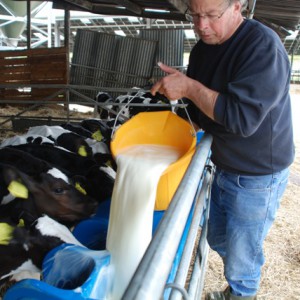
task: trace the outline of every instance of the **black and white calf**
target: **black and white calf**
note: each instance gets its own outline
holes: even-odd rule
[[[53,167],[45,161],[39,159],[25,152],[10,147],[0,148],[0,204],[0,216],[4,217],[8,217],[12,220],[16,220],[22,215],[27,224],[31,224],[34,220],[43,214],[47,214],[60,222],[68,225],[72,225],[83,219],[87,218],[94,214],[97,208],[97,202],[91,197],[87,195],[80,181],[74,182],[64,173],[57,168]]]
[[[109,99],[110,108],[118,114],[113,116],[113,118],[117,118],[123,122],[135,115],[141,112],[154,111],[170,110],[169,101],[165,96],[158,93],[154,96],[149,92],[139,90],[139,91],[123,95],[119,95],[115,100]],[[133,105],[137,103],[139,105]]]
[[[78,134],[68,130],[60,126],[54,126],[43,125],[39,126],[30,127],[27,132],[27,135],[37,135],[42,136],[54,141],[55,145],[63,148],[83,156],[92,156],[93,153],[91,148],[85,140],[86,138],[81,136]]]
[[[0,284],[2,284],[9,280],[18,281],[25,278],[37,278],[41,270],[44,257],[49,251],[63,243],[68,243],[84,247],[73,235],[67,227],[45,215],[40,217],[28,228],[23,227],[22,222],[17,225],[13,225],[2,221],[0,218],[0,230],[1,234],[0,239]]]
[[[0,148],[7,147],[5,146],[24,144],[30,143],[39,144],[54,144],[54,141],[46,137],[39,135],[33,134],[29,134],[27,133],[23,135],[18,135],[8,138],[4,139],[0,144]]]
[[[80,182],[82,188],[86,191],[87,195],[95,199],[99,202],[102,202],[112,195],[112,193],[115,177],[115,172],[112,167],[105,164],[98,164],[95,159],[88,157],[84,157],[71,152],[68,152],[61,149],[46,145],[24,144],[10,147],[12,148],[23,151],[49,163],[51,166],[55,167],[63,172],[75,182]]]
[[[90,131],[82,125],[64,124],[61,126],[52,126],[44,125],[32,127],[28,129],[27,135],[39,135],[49,139],[53,141],[55,146],[58,146],[63,148],[74,153],[76,153],[82,156],[91,156],[96,153],[109,153],[109,141],[106,137],[110,135],[106,132],[110,129],[106,127],[105,128],[105,124],[98,124],[97,128],[93,131]],[[15,142],[14,145],[18,145]]]
[[[102,104],[97,107],[97,111],[99,115],[100,119],[104,120],[108,120],[115,117],[116,115],[110,111],[114,108],[113,107],[114,99],[113,98],[109,93],[100,91],[96,96],[96,102]]]

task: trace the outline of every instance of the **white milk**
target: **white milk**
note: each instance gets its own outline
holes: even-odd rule
[[[120,299],[131,279],[152,237],[153,214],[156,196],[157,185],[161,175],[170,164],[178,160],[179,154],[177,150],[169,146],[149,145],[137,145],[128,148],[116,157],[118,168],[112,196],[107,241],[107,248],[111,254],[111,262],[114,270],[112,294],[109,299],[117,300]]]

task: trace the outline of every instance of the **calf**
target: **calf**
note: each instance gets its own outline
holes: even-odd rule
[[[72,132],[77,134],[72,136],[73,135],[69,134],[69,139],[74,139],[74,140],[69,142],[73,143],[75,142],[73,141],[79,138],[75,136],[78,135],[84,139],[85,150],[86,148],[89,156],[90,155],[91,156],[98,153],[108,153],[110,152],[109,148],[109,144],[106,142],[107,138],[104,138],[101,132],[101,127],[99,130],[99,128],[94,132],[92,132],[85,128],[81,125],[75,125],[67,123],[61,125],[62,127],[72,131]],[[62,144],[58,137],[57,142],[58,146],[66,147],[66,146]],[[77,152],[75,148],[72,152]]]
[[[6,139],[1,142],[0,147],[1,148],[11,145],[17,145],[29,143],[40,144],[54,144],[54,141],[46,137],[34,134],[35,135],[29,134],[23,134],[25,135],[16,136],[9,138]]]
[[[89,138],[86,138],[86,141],[89,146],[90,147],[92,151],[92,155],[94,156],[99,153],[108,154],[110,153],[110,151],[108,143]]]
[[[0,198],[1,203],[0,212],[2,216],[6,215],[14,219],[22,215],[26,216],[27,223],[30,223],[42,214],[45,213],[59,221],[70,226],[81,220],[89,217],[94,214],[97,208],[97,203],[92,197],[88,196],[82,187],[82,183],[77,182],[77,186],[72,184],[67,176],[58,169],[52,167],[46,162],[38,159],[24,152],[5,147],[7,148],[0,149],[0,184],[1,185]],[[1,163],[4,160],[6,164]],[[8,165],[10,161],[11,165]]]
[[[111,196],[115,178],[115,173],[112,167],[110,167],[104,164],[100,165],[94,159],[87,157],[83,157],[70,152],[67,152],[61,149],[45,145],[23,144],[25,145],[11,146],[11,148],[24,151],[38,158],[46,161],[53,166],[61,170],[70,177],[75,180],[79,180],[87,194],[100,202],[105,200]]]
[[[79,124],[66,123],[62,123],[60,126],[65,129],[75,133],[83,137],[88,138],[92,138],[92,133],[88,130],[83,127]]]
[[[86,129],[92,132],[92,138],[97,141],[106,143],[109,146],[111,138],[112,129],[111,126],[108,126],[106,121],[101,120],[97,119],[86,119],[82,121],[81,120],[81,125]]]
[[[117,97],[115,103],[122,104],[128,104],[128,105],[119,106],[119,110],[117,107],[116,110],[122,115],[126,117],[126,118],[130,118],[135,115],[141,112],[154,111],[170,110],[172,108],[161,106],[155,105],[151,106],[151,104],[161,104],[163,105],[170,104],[168,99],[164,96],[158,93],[154,97],[150,92],[146,92],[138,91],[139,92],[134,92],[129,95],[121,95]],[[140,106],[133,106],[129,104],[141,104]]]
[[[92,149],[85,140],[85,137],[83,137],[78,134],[68,130],[60,126],[52,126],[42,125],[40,126],[30,127],[27,134],[32,135],[32,134],[39,135],[46,137],[49,139],[54,141],[56,145],[83,156],[92,156]]]
[[[38,135],[46,137],[54,141],[57,140],[58,136],[59,136],[64,133],[68,133],[72,131],[67,130],[60,126],[55,126],[41,125],[39,126],[34,126],[29,128],[27,132],[27,134]]]
[[[86,138],[82,137],[79,135],[75,133],[71,132],[67,133],[64,133],[57,137],[56,141],[56,145],[64,148],[74,153],[76,153],[82,156],[88,156],[92,157],[93,153],[92,149],[86,141]]]
[[[104,142],[103,136],[101,132],[101,128],[97,128],[94,133],[92,132],[80,125],[75,125],[68,123],[67,123],[60,125],[64,128],[71,131],[76,134],[72,136],[69,132],[69,134],[63,134],[59,137],[57,139],[57,144],[60,146],[67,148],[69,143],[70,144],[74,144],[74,140],[76,141],[79,138],[75,136],[78,135],[83,138],[84,138],[84,142],[86,146],[85,146],[83,150],[87,149],[88,156],[91,156],[98,153],[108,153],[110,152],[109,148],[108,143]],[[71,151],[76,153],[78,152],[75,147],[75,149],[71,150]],[[64,141],[60,138],[65,135]],[[74,139],[72,140],[68,141],[67,139]]]
[[[112,110],[114,101],[113,97],[108,93],[106,92],[99,92],[96,96],[95,100],[97,101],[95,102],[102,104],[97,106],[97,111],[99,115],[100,119],[110,119],[111,117],[115,117],[115,113],[114,115],[111,110]]]
[[[71,233],[68,228],[52,219],[46,215],[45,215],[38,218],[29,228],[23,227],[21,222],[16,226],[0,220],[0,230],[1,234],[0,239],[0,284],[4,283],[10,279],[16,281],[26,278],[36,278],[36,274],[41,271],[43,260],[45,256],[49,251],[63,243],[68,243],[83,246]]]

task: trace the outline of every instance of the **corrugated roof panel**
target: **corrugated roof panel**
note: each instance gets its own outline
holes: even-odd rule
[[[140,37],[158,41],[158,51],[156,57],[156,62],[160,61],[170,66],[183,66],[184,41],[184,30],[180,29],[144,29],[140,31]],[[159,78],[165,75],[159,68],[154,68],[153,79],[155,82]]]
[[[77,34],[74,46],[70,75],[70,83],[74,85],[98,86],[100,91],[102,87],[131,88],[136,86],[141,87],[147,85],[152,75],[157,46],[157,41],[143,39],[139,38],[125,37],[88,30],[79,30]],[[94,99],[98,91],[88,90],[84,91],[80,90],[83,94]],[[72,101],[80,100],[78,96],[73,96]]]

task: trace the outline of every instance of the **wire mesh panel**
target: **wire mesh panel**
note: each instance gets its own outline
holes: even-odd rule
[[[141,29],[140,32],[140,37],[145,39],[154,40],[158,41],[158,49],[157,54],[155,58],[156,62],[160,61],[170,66],[174,66],[175,67],[183,65],[184,41],[184,31],[181,29]],[[154,68],[153,75],[153,80],[156,81],[161,77],[166,74],[158,68]]]
[[[141,87],[147,85],[152,74],[156,52],[157,46],[157,42],[138,38],[127,37],[125,38],[121,38],[118,43],[118,49],[116,55],[116,64],[114,69],[116,72],[116,79],[115,84],[116,87],[121,85],[122,87],[131,88],[136,86]]]

